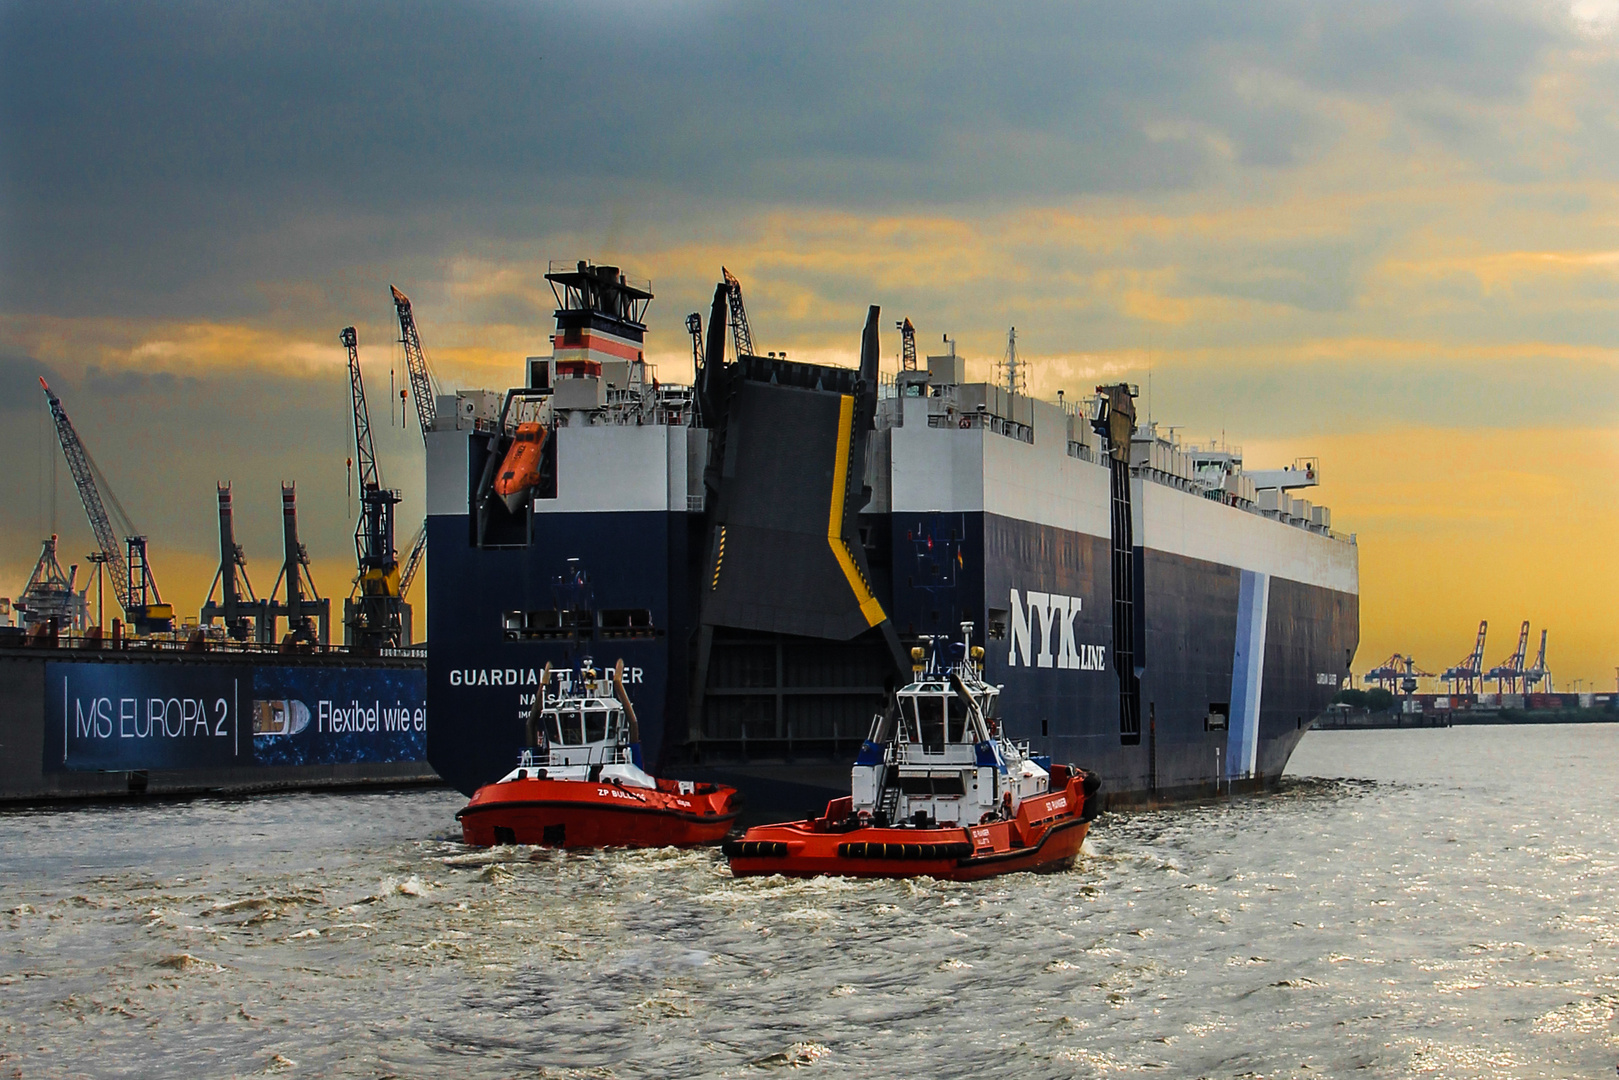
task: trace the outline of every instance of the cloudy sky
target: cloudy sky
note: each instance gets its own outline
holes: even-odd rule
[[[1467,653],[1478,618],[1491,619],[1494,661],[1522,618],[1551,629],[1550,663],[1561,684],[1613,685],[1619,610],[1619,10],[1611,3],[1422,4],[740,5],[713,2],[249,5],[0,3],[0,454],[0,595],[19,591],[52,521],[75,559],[92,544],[46,421],[37,375],[53,382],[130,514],[153,539],[158,580],[183,611],[200,605],[216,564],[213,481],[233,480],[250,567],[267,590],[279,555],[277,480],[297,479],[318,581],[342,596],[352,566],[346,485],[347,399],[338,329],[357,324],[376,411],[402,371],[387,284],[411,294],[432,363],[450,385],[506,387],[549,334],[548,259],[615,261],[654,284],[650,351],[666,380],[690,373],[682,316],[705,305],[722,262],[742,277],[760,346],[852,362],[867,303],[913,319],[927,342],[948,331],[984,375],[1014,323],[1037,392],[1082,392],[1104,377],[1152,383],[1152,416],[1197,439],[1223,434],[1261,468],[1309,454],[1322,459],[1320,498],[1361,545],[1364,670],[1397,649],[1436,671]],[[420,507],[421,439],[377,416],[386,477]]]

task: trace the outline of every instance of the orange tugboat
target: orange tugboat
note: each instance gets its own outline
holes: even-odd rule
[[[982,681],[982,649],[937,638],[928,650],[913,649],[916,678],[897,693],[888,712],[877,717],[852,770],[852,795],[831,801],[822,817],[750,828],[742,838],[723,847],[734,875],[897,877],[927,876],[953,880],[974,880],[1016,871],[1049,871],[1072,867],[1098,808],[1099,778],[1071,765],[1043,765],[1028,748],[997,733],[996,706],[999,688]]]
[[[652,778],[640,766],[638,723],[623,684],[623,661],[613,669],[611,697],[601,694],[597,677],[588,660],[552,694],[553,675],[547,666],[529,719],[528,748],[521,753],[517,767],[500,780],[480,787],[459,814],[465,843],[478,846],[516,843],[578,848],[615,846],[636,847],[686,846],[717,842],[728,833],[740,810],[740,798],[733,787]]]

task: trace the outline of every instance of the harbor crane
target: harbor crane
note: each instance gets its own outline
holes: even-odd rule
[[[396,287],[390,286],[400,328],[409,381],[425,446],[428,432],[432,430],[436,421],[439,386],[423,350],[409,298]],[[406,596],[424,559],[427,539],[426,517],[413,538],[403,571],[400,576],[399,591],[401,598]]]
[[[1497,693],[1522,693],[1524,674],[1524,667],[1530,630],[1530,622],[1526,619],[1522,624],[1516,650],[1505,662],[1485,672],[1482,678],[1497,680]]]
[[[357,348],[357,331],[351,326],[343,329],[339,338],[347,351],[356,450],[358,489],[361,511],[355,534],[358,571],[352,593],[344,608],[345,642],[366,649],[400,646],[403,635],[399,565],[394,544],[394,507],[402,500],[399,491],[381,486]]]
[[[282,645],[326,646],[330,639],[330,599],[321,597],[312,577],[307,548],[301,542],[298,534],[295,483],[283,481],[281,488],[283,511],[283,567],[272,590],[272,619],[284,614],[288,622],[288,633]],[[284,599],[278,603],[273,598],[284,589]]]
[[[722,266],[722,273],[728,302],[733,342],[738,363],[745,356],[755,355],[751,334],[751,330],[743,302],[741,285],[737,278],[727,269]]]
[[[1547,683],[1547,693],[1552,693],[1550,673],[1546,666],[1546,651],[1548,631],[1543,627],[1538,653],[1534,663],[1522,673],[1524,693],[1533,693],[1543,679]]]
[[[77,564],[64,573],[58,560],[58,535],[52,534],[43,544],[38,561],[16,605],[26,627],[34,631],[41,630],[70,633],[85,631],[89,628],[88,607],[85,591],[77,588]]]
[[[248,575],[244,548],[234,540],[232,485],[228,482],[216,482],[219,521],[220,565],[200,613],[200,622],[209,626],[217,619],[223,623],[228,638],[235,641],[264,643],[273,639],[274,620],[269,601],[257,599]],[[214,600],[217,589],[221,599]]]
[[[56,395],[41,376],[40,383],[47,398],[60,443],[107,571],[112,577],[115,594],[131,627],[140,635],[172,631],[174,621],[173,607],[163,602],[147,558],[147,542],[122,507],[84,445]],[[118,517],[124,535],[115,530],[102,497],[103,489]]]
[[[1439,678],[1447,683],[1450,694],[1473,694],[1477,692],[1477,684],[1482,680],[1482,664],[1487,632],[1487,620],[1480,620],[1475,647],[1468,657],[1446,670]]]

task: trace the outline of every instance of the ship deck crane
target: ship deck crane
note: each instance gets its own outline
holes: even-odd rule
[[[339,338],[347,351],[356,451],[358,490],[361,512],[355,535],[358,572],[353,591],[345,606],[344,620],[346,643],[363,648],[398,647],[403,635],[400,584],[400,569],[394,545],[394,508],[400,501],[400,492],[381,486],[358,354],[356,329],[351,326],[343,329]]]
[[[901,371],[917,371],[918,362],[914,324],[907,318],[896,324],[901,333],[902,344]]]
[[[1530,627],[1530,622],[1526,619],[1522,624],[1518,643],[1515,651],[1506,661],[1484,673],[1482,679],[1494,679],[1497,683],[1497,693],[1521,693]]]
[[[425,447],[428,432],[432,430],[436,422],[438,396],[440,388],[422,347],[410,299],[395,286],[390,287],[401,332],[401,340],[414,402]],[[413,538],[400,580],[399,589],[401,598],[406,596],[424,560],[427,540],[426,517]]]
[[[751,330],[743,302],[741,285],[737,278],[722,266],[722,272],[729,309],[733,342],[738,362],[745,356],[755,355],[751,334]]]
[[[138,531],[118,501],[78,435],[59,399],[41,376],[39,381],[48,401],[59,440],[101,554],[113,581],[115,594],[131,627],[139,634],[170,631],[173,627],[173,608],[163,601],[147,560],[146,537]],[[119,517],[123,530],[122,542],[109,517],[102,495],[103,488]]]
[[[1445,670],[1440,678],[1448,684],[1449,692],[1453,694],[1476,694],[1478,680],[1482,680],[1482,664],[1487,632],[1487,620],[1481,620],[1474,649],[1470,655],[1459,663]]]

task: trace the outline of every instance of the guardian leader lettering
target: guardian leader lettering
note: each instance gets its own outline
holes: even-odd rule
[[[449,674],[450,686],[538,686],[538,672],[535,668],[520,669],[452,669]],[[625,672],[626,682],[632,684],[641,684],[643,673],[641,667],[627,667]],[[553,678],[559,678],[565,687],[571,680],[571,672],[564,669],[553,673]],[[607,673],[604,669],[601,673],[605,679]]]
[[[397,702],[393,706],[383,707],[378,701],[367,707],[356,700],[344,707],[327,700],[320,700],[317,711],[318,731],[322,733],[348,733],[425,731],[425,710],[419,707],[414,710]]]
[[[124,698],[97,697],[74,699],[74,733],[78,739],[228,737],[229,703],[223,698],[217,699],[211,711],[201,698]]]
[[[1017,589],[1010,589],[1010,635],[1009,666],[1018,666],[1020,652],[1023,666],[1069,670],[1105,670],[1105,646],[1076,643],[1074,623],[1082,609],[1082,598],[1032,591],[1026,593],[1026,602]],[[1033,631],[1039,629],[1040,647],[1038,654],[1032,650]]]

